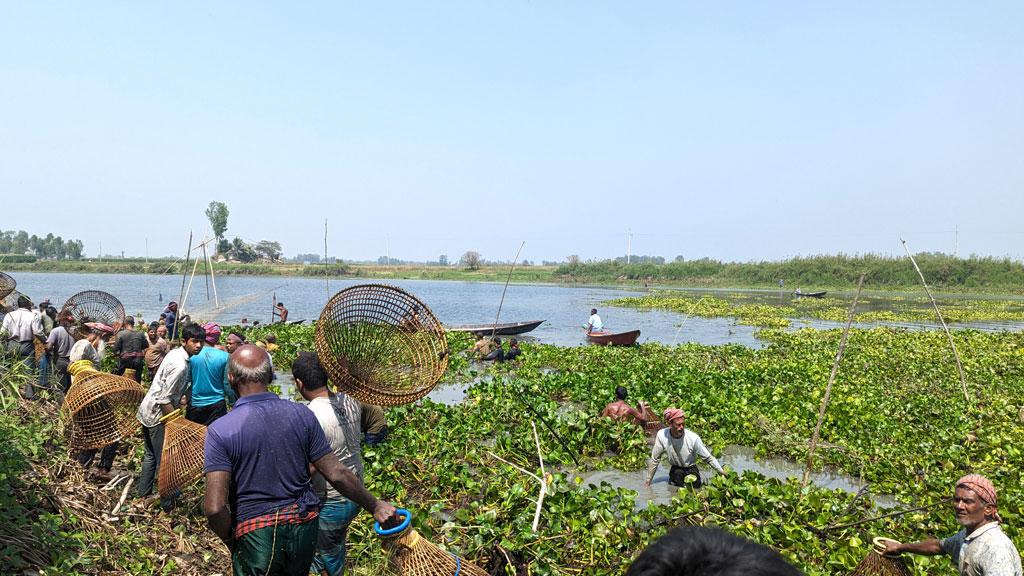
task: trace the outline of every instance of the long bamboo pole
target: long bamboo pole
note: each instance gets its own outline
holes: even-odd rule
[[[941,325],[945,332],[954,357],[957,368],[963,395],[967,404],[970,404],[970,400],[965,376],[959,354],[950,331],[933,296],[921,270],[911,252],[906,241],[901,238],[901,242],[911,261],[933,306]]]
[[[219,299],[216,285],[214,268],[212,260],[208,253],[205,244],[204,246],[204,254],[206,257],[210,272],[210,278],[213,288],[214,297],[215,301],[215,307],[219,307]]]
[[[807,463],[802,480],[802,485],[807,486],[813,465],[813,457],[819,440],[821,428],[826,410],[830,400],[832,389],[847,342],[849,333],[855,314],[855,309],[860,296],[865,275],[862,273],[859,279],[855,296],[850,308],[847,321],[825,390],[819,409],[816,425],[814,429],[808,451]]]
[[[498,322],[508,286],[522,250],[525,245],[525,241],[522,241],[513,262],[507,277],[497,311],[495,321],[492,330],[491,339],[495,336]]]
[[[175,320],[173,332],[170,336],[173,338],[177,337],[180,324],[181,312],[181,306],[183,302],[185,291],[185,286],[186,278],[188,273],[187,268],[187,262],[191,255],[193,234],[191,230],[190,231],[188,246],[184,259],[186,264],[183,274],[181,288],[179,294],[179,308],[175,315]]]

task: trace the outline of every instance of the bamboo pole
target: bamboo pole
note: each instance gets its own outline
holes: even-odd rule
[[[179,304],[179,312],[184,316],[184,307],[190,292],[191,286],[194,280],[195,275],[197,270],[199,261],[198,255],[195,259],[193,269],[191,275],[189,279],[188,284],[183,297]]]
[[[213,287],[215,306],[219,308],[219,298],[216,285],[214,268],[211,258],[207,252],[205,245],[204,246],[204,256],[205,254],[209,266],[210,274],[210,279]]]
[[[492,330],[491,338],[493,339],[495,335],[501,311],[508,286],[522,250],[525,245],[525,241],[522,241],[513,262],[507,277],[497,311],[495,321]]]
[[[900,240],[911,261],[917,273],[939,319],[941,325],[947,336],[955,361],[957,368],[963,395],[967,404],[970,404],[970,399],[968,393],[966,380],[959,355],[954,340],[948,327],[920,269],[915,259],[909,249],[907,242],[903,239]]]
[[[209,239],[203,239],[205,240],[201,243],[201,247],[203,252],[204,278],[206,290],[206,296],[207,302],[210,298],[210,280],[209,275],[210,271],[209,266],[209,261],[206,248],[207,243]]]
[[[820,435],[820,431],[825,413],[830,400],[832,389],[847,342],[848,336],[855,314],[855,309],[860,296],[865,275],[862,273],[859,279],[855,296],[850,308],[847,321],[825,390],[819,409],[816,425],[811,440],[808,451],[807,464],[802,481],[803,486],[807,486],[813,465],[813,458]]]
[[[540,476],[528,471],[521,467],[498,456],[492,452],[488,452],[490,456],[514,468],[536,480],[540,486],[538,498],[536,504],[534,517],[532,525],[532,531],[537,532],[544,499],[547,493],[547,475],[545,469],[537,432],[535,422],[531,421],[531,425],[537,451],[541,473]]]
[[[180,324],[181,312],[181,307],[183,303],[185,291],[185,285],[187,273],[187,262],[190,257],[192,250],[192,244],[193,234],[191,230],[190,231],[188,246],[184,259],[186,264],[183,274],[181,287],[178,301],[179,305],[178,310],[175,314],[175,322],[173,328],[173,333],[169,336],[173,337],[177,337]]]

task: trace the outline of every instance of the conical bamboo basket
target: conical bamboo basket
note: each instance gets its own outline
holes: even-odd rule
[[[158,477],[158,489],[161,497],[167,497],[195,481],[203,474],[204,450],[207,427],[184,418],[180,408],[161,418],[165,426],[164,439]]]
[[[452,576],[457,574],[461,576],[490,576],[487,572],[478,566],[440,548],[424,538],[411,527],[411,515],[408,510],[398,509],[398,515],[405,517],[400,525],[391,529],[383,529],[375,521],[374,530],[383,538],[382,545],[389,554],[389,565],[393,572],[401,576]]]
[[[68,369],[73,374],[72,383],[61,407],[61,417],[65,424],[68,437],[68,446],[73,450],[98,449],[135,434],[140,425],[136,417],[138,407],[145,395],[145,391],[134,379],[96,371],[89,360],[74,362]]]

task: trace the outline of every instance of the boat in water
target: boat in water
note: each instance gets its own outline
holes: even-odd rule
[[[614,333],[606,331],[587,332],[586,336],[588,341],[593,344],[601,345],[630,346],[635,344],[641,332],[640,330],[633,330],[633,331]]]
[[[493,332],[494,335],[516,335],[526,333],[532,331],[546,320],[534,320],[530,321],[493,324],[477,324],[453,326],[445,329],[450,332],[465,332],[476,333],[481,332],[489,335]]]

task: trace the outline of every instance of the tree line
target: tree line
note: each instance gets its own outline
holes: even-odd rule
[[[30,253],[38,258],[63,260],[68,259],[78,260],[82,257],[84,245],[81,240],[75,239],[64,240],[61,236],[56,236],[52,233],[48,233],[44,238],[35,234],[29,235],[25,230],[15,231],[0,231],[0,254],[26,255]]]

